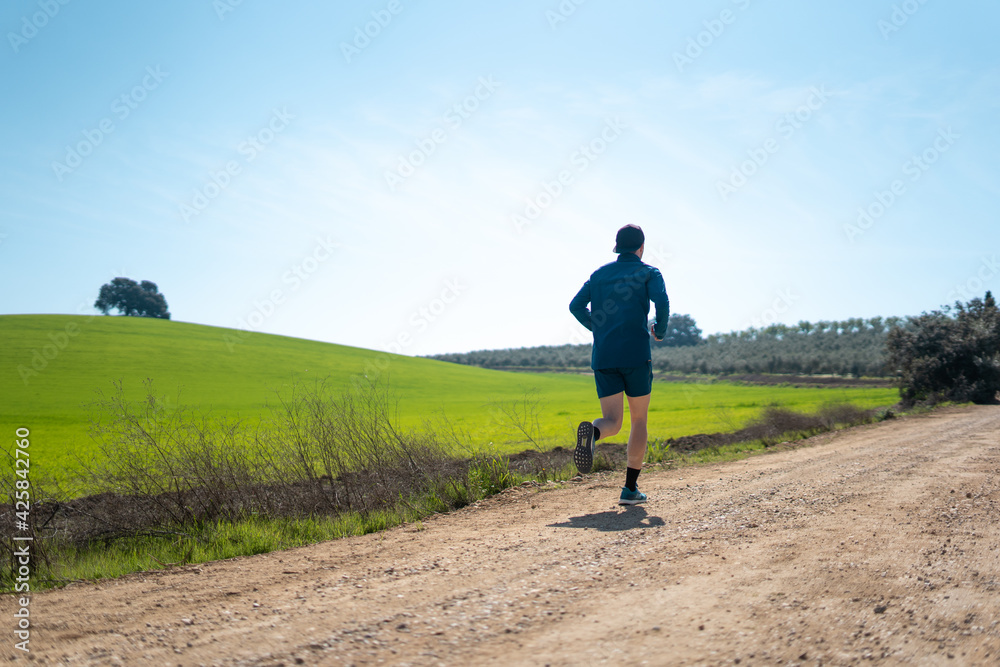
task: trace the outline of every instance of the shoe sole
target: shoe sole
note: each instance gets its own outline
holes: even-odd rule
[[[618,504],[621,506],[631,506],[647,502],[647,497],[642,499],[630,500],[620,499]]]
[[[592,449],[593,433],[593,424],[589,422],[582,422],[578,428],[577,444],[574,454],[574,462],[578,470],[582,474],[587,474],[593,469],[593,453]]]

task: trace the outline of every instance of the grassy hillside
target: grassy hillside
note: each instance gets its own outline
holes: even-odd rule
[[[368,374],[387,379],[399,402],[401,424],[415,429],[441,411],[454,423],[469,431],[478,443],[492,442],[511,452],[525,447],[491,406],[522,398],[526,391],[536,390],[541,410],[541,434],[552,444],[570,445],[577,422],[598,416],[593,380],[586,376],[510,373],[267,334],[245,334],[228,329],[156,319],[54,315],[0,315],[0,432],[12,440],[15,428],[26,427],[32,431],[32,471],[63,477],[93,450],[87,427],[99,391],[109,392],[113,380],[122,380],[130,395],[143,396],[143,379],[152,378],[157,392],[166,396],[169,404],[178,402],[212,412],[253,419],[266,412],[266,405],[297,382],[328,378],[332,384],[348,388],[354,378]],[[659,438],[737,428],[766,404],[776,403],[804,411],[828,401],[851,401],[864,406],[887,405],[896,402],[896,391],[881,389],[806,389],[657,383],[649,422],[651,436]]]

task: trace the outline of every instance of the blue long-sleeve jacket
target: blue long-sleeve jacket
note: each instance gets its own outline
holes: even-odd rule
[[[615,262],[608,263],[593,273],[570,303],[570,311],[585,327],[593,332],[592,369],[644,366],[651,358],[650,337],[647,324],[651,300],[656,308],[655,335],[661,339],[666,333],[669,315],[669,302],[660,270],[644,263],[634,253],[622,253]]]

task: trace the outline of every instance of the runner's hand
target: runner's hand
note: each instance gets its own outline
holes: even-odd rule
[[[650,325],[650,333],[657,342],[659,342],[663,340],[663,339],[656,336],[654,329],[655,329],[655,325]]]

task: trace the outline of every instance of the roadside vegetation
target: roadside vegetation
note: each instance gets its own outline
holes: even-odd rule
[[[897,371],[902,402],[907,405],[945,401],[982,403],[996,403],[1000,385],[1000,311],[990,291],[983,299],[975,298],[966,304],[956,303],[953,308],[949,307],[909,319],[906,324],[890,332],[888,343],[890,364]]]
[[[531,395],[492,406],[511,432],[520,433],[528,449],[517,456],[501,453],[489,443],[478,444],[460,427],[442,416],[419,432],[399,428],[395,401],[386,387],[375,382],[357,389],[334,391],[321,382],[283,394],[266,418],[248,423],[200,414],[182,406],[169,406],[148,383],[144,399],[131,398],[120,384],[100,402],[91,433],[98,453],[84,464],[88,493],[73,497],[41,479],[33,479],[33,501],[29,531],[18,535],[32,535],[33,588],[261,553],[413,523],[417,529],[426,516],[458,509],[520,484],[549,490],[577,477],[569,448],[548,446],[539,427],[539,402]],[[744,456],[789,439],[873,419],[874,411],[848,406],[825,406],[813,417],[776,407],[767,409],[734,440],[653,440],[646,461],[679,465]],[[0,537],[0,584],[8,589],[16,570],[13,540]],[[608,444],[599,449],[595,470],[615,470],[624,466],[624,444]],[[14,535],[13,483],[0,479],[0,497],[8,499],[0,516],[0,530],[4,536]]]
[[[36,574],[43,583],[108,576],[163,566],[259,553],[342,536],[367,533],[464,506],[498,492],[520,481],[506,466],[503,457],[484,451],[461,450],[458,444],[430,433],[421,434],[400,430],[389,391],[376,383],[335,394],[320,383],[285,394],[266,420],[249,423],[197,414],[181,406],[169,408],[149,383],[145,399],[129,399],[120,383],[102,402],[92,430],[98,453],[83,464],[88,494],[74,498],[37,478],[32,480],[34,502],[30,514],[30,535]],[[0,579],[8,585],[15,570],[13,554],[14,515],[11,502],[1,516],[4,556]],[[15,489],[5,476],[0,483],[1,496],[11,501]]]

